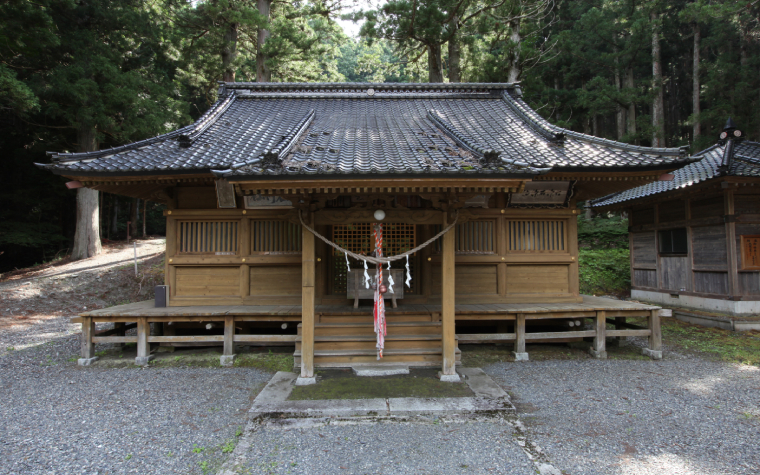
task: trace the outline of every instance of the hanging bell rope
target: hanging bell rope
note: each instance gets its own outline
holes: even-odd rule
[[[455,226],[458,220],[458,211],[456,211],[454,219],[451,223],[435,236],[416,247],[398,255],[385,257],[374,257],[370,255],[361,255],[345,249],[323,236],[311,227],[305,223],[299,210],[298,214],[301,225],[322,241],[341,252],[356,259],[375,264],[387,264],[391,262],[403,259],[423,249],[438,239]]]

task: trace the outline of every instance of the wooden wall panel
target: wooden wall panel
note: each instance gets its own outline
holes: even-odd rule
[[[546,294],[569,293],[569,283],[568,279],[569,275],[568,266],[564,265],[510,265],[507,269],[507,294]]]
[[[217,209],[217,201],[216,192],[214,187],[177,187],[175,189],[177,197],[177,209]]]
[[[657,251],[655,247],[655,231],[648,232],[632,233],[633,243],[633,254],[634,266],[639,265],[656,265]]]
[[[739,285],[740,291],[742,295],[760,295],[760,272],[739,272]]]
[[[642,287],[657,288],[657,274],[656,270],[650,270],[634,269],[634,280],[633,285],[638,287]]]
[[[300,266],[252,266],[250,269],[250,295],[253,297],[276,296],[301,296],[302,288],[302,275]]]
[[[688,276],[687,271],[688,261],[689,257],[662,257],[660,261],[661,266],[662,286],[663,289],[675,291],[688,290],[687,280]]]
[[[696,227],[692,228],[692,245],[693,261],[694,267],[698,268],[701,266],[720,266],[727,267],[727,256],[726,233],[725,226],[707,226],[705,227]]]
[[[724,198],[721,194],[720,196],[713,197],[700,200],[695,200],[691,202],[691,214],[692,218],[702,218],[720,216],[724,215]]]
[[[659,224],[665,224],[677,221],[682,221],[686,219],[686,212],[685,201],[681,200],[672,200],[659,204]]]
[[[239,266],[222,267],[202,266],[177,266],[175,271],[176,279],[175,287],[177,297],[202,297],[235,296],[239,295],[239,285],[240,273]]]
[[[494,295],[498,294],[497,276],[497,265],[464,265],[458,264],[455,268],[456,277],[455,282],[456,296],[466,297],[474,294],[483,295]],[[440,267],[432,267],[432,286],[431,290],[433,295],[440,295],[442,286]]]
[[[734,197],[735,208],[734,213],[736,215],[754,214],[755,215],[760,214],[760,195],[741,195],[735,194]]]
[[[647,208],[643,209],[633,210],[631,214],[631,226],[638,226],[645,225],[654,224],[654,208]]]
[[[728,276],[726,272],[695,272],[694,275],[695,291],[699,293],[720,294],[728,294]]]

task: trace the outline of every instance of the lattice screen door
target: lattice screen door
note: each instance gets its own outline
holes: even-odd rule
[[[369,255],[374,249],[374,237],[372,223],[347,224],[333,225],[333,242],[353,252]],[[416,225],[412,224],[390,223],[383,223],[383,254],[387,256],[400,254],[416,246]],[[333,248],[333,261],[332,265],[333,273],[332,283],[334,294],[346,294],[346,262],[343,254]],[[362,262],[349,258],[352,268],[363,268]],[[402,260],[392,264],[392,268],[404,268],[406,261]],[[414,279],[415,273],[415,258],[410,257],[410,266]],[[414,287],[404,290],[408,293],[413,293]],[[370,270],[374,265],[370,264]]]

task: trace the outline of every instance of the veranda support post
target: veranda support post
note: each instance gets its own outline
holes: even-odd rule
[[[659,309],[655,310],[651,310],[648,320],[648,329],[650,330],[649,343],[649,348],[645,348],[642,350],[643,354],[653,359],[662,359],[662,339]]]
[[[83,317],[82,320],[81,349],[81,357],[78,361],[79,366],[88,366],[98,359],[98,357],[94,355],[94,344],[92,338],[95,332],[95,324],[92,318],[88,317]]]
[[[606,311],[596,311],[595,327],[596,335],[595,335],[592,348],[590,350],[590,354],[596,358],[605,359],[607,358],[606,345]]]
[[[137,317],[137,355],[135,359],[135,364],[143,366],[148,365],[149,361],[153,359],[153,357],[150,353],[150,345],[148,341],[148,337],[150,332],[149,325],[147,317]]]
[[[314,384],[316,381],[314,375],[314,349],[315,285],[315,239],[313,234],[302,226],[302,312],[301,335],[301,373],[295,384],[299,385]],[[313,224],[313,218],[311,214],[306,222]]]
[[[442,347],[443,365],[440,377],[442,381],[456,382],[460,381],[455,366],[455,350],[456,346],[455,335],[455,231],[453,227],[442,237]]]

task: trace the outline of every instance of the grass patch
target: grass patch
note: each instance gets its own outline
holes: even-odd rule
[[[662,329],[664,342],[685,353],[695,353],[705,357],[727,362],[751,365],[760,365],[760,332],[755,331],[741,332],[734,332],[717,328],[704,327],[683,322],[674,318],[667,318],[662,320]]]
[[[260,369],[271,372],[286,371],[292,371],[294,366],[294,358],[292,353],[274,353],[270,351],[269,353],[253,353],[238,355],[234,363],[234,367],[251,367]]]
[[[421,398],[434,397],[474,397],[474,394],[465,383],[454,383],[442,382],[435,377],[439,369],[411,369],[409,375],[402,375],[375,377],[361,377],[353,375],[352,370],[327,370],[318,373],[318,384],[306,386],[296,386],[291,393],[288,400],[354,399],[409,397]]]

